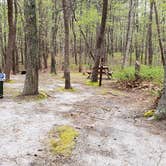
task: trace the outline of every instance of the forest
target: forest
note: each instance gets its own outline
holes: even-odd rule
[[[166,0],[160,0],[0,0],[0,166],[110,166],[166,166],[166,161],[166,67]]]

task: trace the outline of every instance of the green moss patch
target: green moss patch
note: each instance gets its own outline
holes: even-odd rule
[[[155,112],[154,110],[150,110],[144,113],[144,117],[146,117],[146,118],[154,116]]]
[[[56,155],[62,155],[67,157],[71,155],[72,151],[74,148],[76,143],[75,140],[78,136],[79,135],[78,133],[73,127],[69,126],[60,126],[58,127],[51,132],[51,136],[50,141],[51,152]]]
[[[95,87],[99,86],[99,83],[98,82],[86,81],[86,85],[90,86],[94,86]]]

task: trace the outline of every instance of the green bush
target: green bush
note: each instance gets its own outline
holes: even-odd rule
[[[135,70],[134,72],[134,67],[128,67],[122,70],[120,68],[116,69],[115,67],[114,71],[115,70],[113,74],[113,78],[119,80],[134,80],[135,76],[134,75]]]
[[[163,83],[164,71],[162,66],[152,67],[147,66],[143,65],[141,66],[140,75],[143,80],[152,81],[155,83],[159,84],[160,86]],[[113,78],[119,80],[134,80],[135,78],[135,71],[134,67],[128,67],[123,70],[122,70],[119,68],[115,68],[114,71]]]
[[[153,81],[154,81],[155,83],[162,84],[164,76],[164,71],[162,66],[155,67],[141,66],[141,73],[140,73],[142,78],[146,80]]]

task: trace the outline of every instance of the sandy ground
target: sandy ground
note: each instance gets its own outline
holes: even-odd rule
[[[45,74],[41,74],[40,85],[40,89],[48,93],[49,98],[42,100],[27,100],[15,97],[21,92],[23,87],[24,75],[12,76],[13,82],[5,84],[5,98],[1,100],[0,109],[0,166],[166,166],[166,126],[164,122],[150,122],[142,117],[142,113],[149,107],[153,99],[146,93],[131,92],[119,91],[110,87],[111,81],[104,81],[108,85],[101,88],[92,87],[85,85],[86,77],[78,74],[73,75],[73,86],[76,92],[67,92],[61,91],[64,81],[60,78]],[[52,155],[49,151],[48,141],[48,133],[53,127],[59,125],[69,125],[75,127],[79,133],[76,146],[71,157],[67,158]]]

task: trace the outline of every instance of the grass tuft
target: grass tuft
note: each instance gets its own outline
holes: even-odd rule
[[[42,91],[40,91],[39,94],[38,94],[36,99],[39,100],[43,100],[48,98],[48,96],[46,92]]]
[[[66,156],[66,157],[71,155],[72,151],[74,148],[76,143],[75,140],[78,136],[79,135],[78,133],[73,127],[69,126],[59,126],[59,127],[54,130],[56,131],[53,131],[52,135],[50,140],[51,150],[53,153],[53,154],[57,155],[61,155]],[[55,134],[54,132],[58,133],[57,134],[57,138],[55,138]]]

